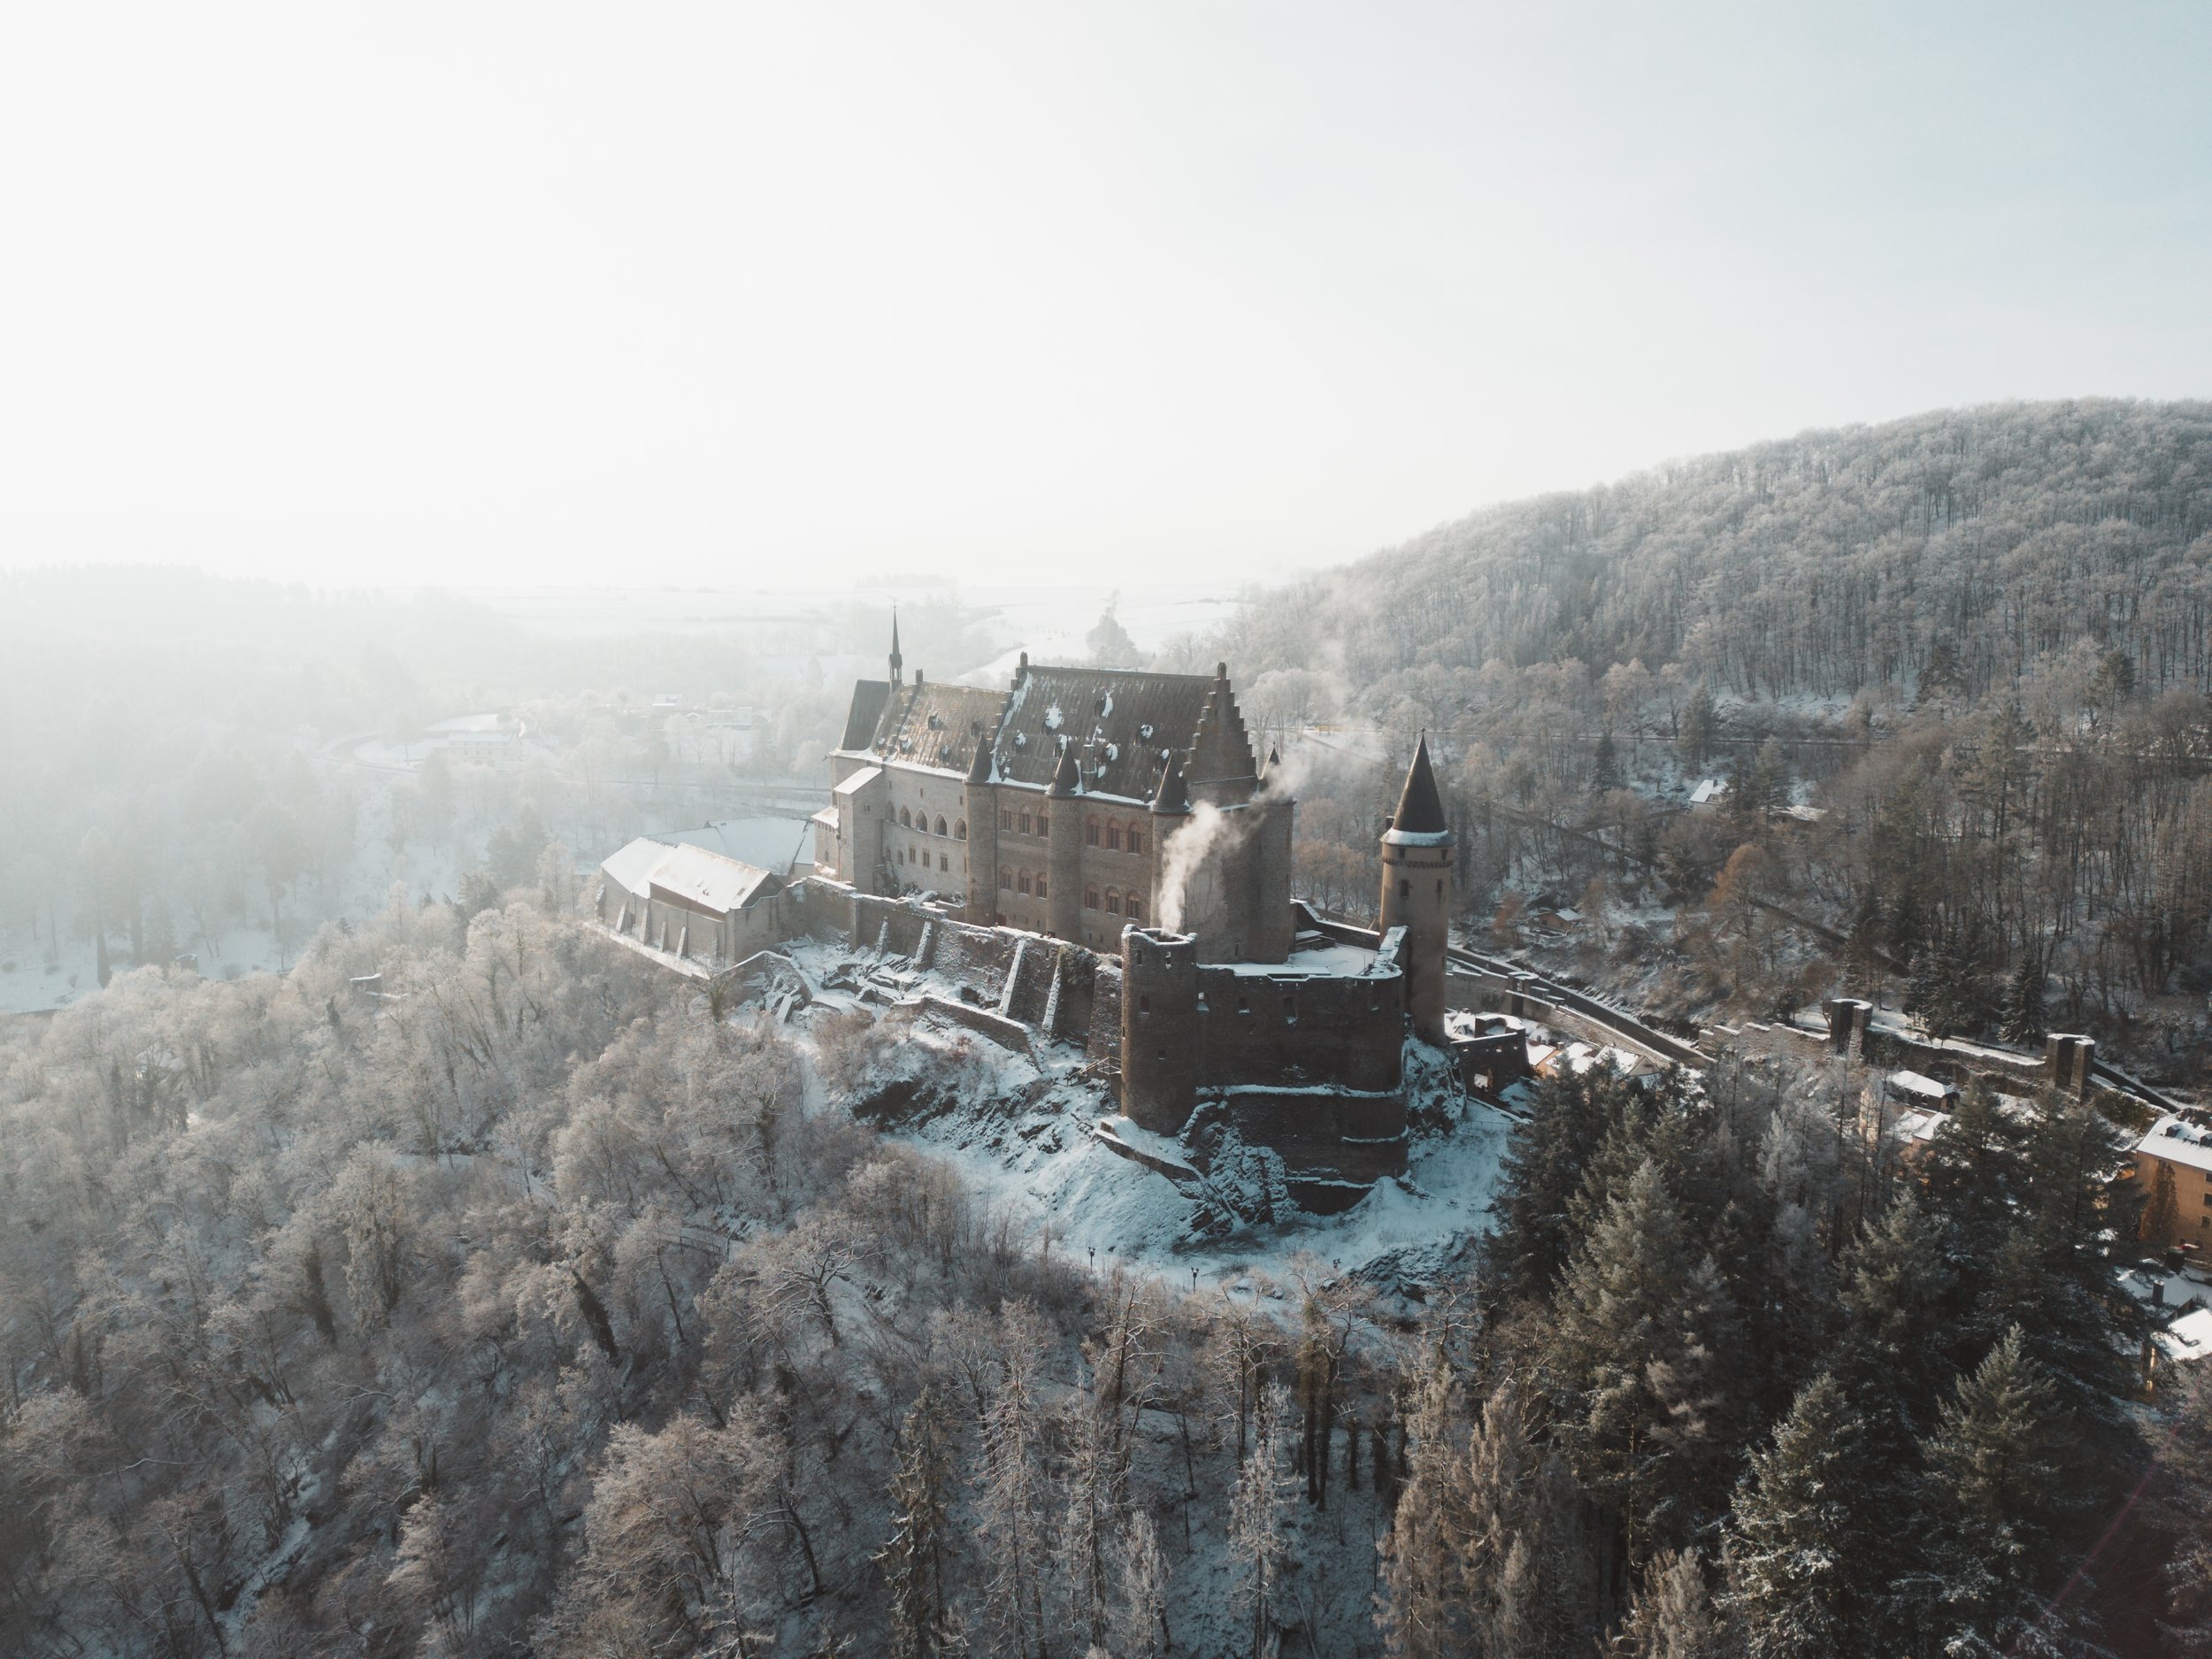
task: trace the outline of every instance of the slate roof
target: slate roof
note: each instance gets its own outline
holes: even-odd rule
[[[861,680],[856,682],[847,722],[840,748],[849,750],[864,749],[872,740],[891,691],[889,681]]]
[[[1052,785],[1065,739],[1080,774],[1080,790],[1148,803],[1156,793],[1171,751],[1187,767],[1210,699],[1223,684],[1214,675],[1178,675],[1138,671],[1030,665],[1010,692],[951,685],[912,685],[889,688],[883,681],[856,686],[844,749],[882,760],[950,770],[976,781],[993,780],[1044,789]],[[1220,715],[1216,743],[1229,752],[1225,775],[1242,779],[1255,776],[1249,743],[1230,694]],[[888,692],[868,737],[850,740],[862,712],[863,694],[872,684]],[[979,749],[995,733],[987,773],[976,765]]]
[[[1389,834],[1399,837],[1439,836],[1449,834],[1449,826],[1432,767],[1424,734],[1417,746],[1395,811],[1391,818]]]

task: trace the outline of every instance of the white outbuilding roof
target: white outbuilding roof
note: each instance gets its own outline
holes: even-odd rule
[[[781,879],[769,872],[703,848],[667,841],[653,837],[639,837],[613,854],[600,866],[606,878],[640,899],[653,893],[723,915],[743,908],[760,896],[781,888]]]

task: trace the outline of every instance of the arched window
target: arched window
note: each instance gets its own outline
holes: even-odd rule
[[[943,837],[947,833],[947,824],[945,819],[941,816],[936,818],[934,826],[934,833]]]
[[[908,809],[902,808],[900,810],[900,820],[902,826],[910,827],[912,823],[910,813]]]
[[[1100,890],[1094,887],[1086,887],[1084,902],[1085,908],[1095,910],[1100,909]]]
[[[1088,846],[1095,848],[1101,845],[1101,832],[1099,823],[1094,819],[1087,820],[1086,830],[1086,840]]]
[[[1017,879],[1017,887],[1021,894],[1027,895],[1032,892],[1032,877],[1029,872],[1024,870],[1018,872]]]
[[[954,829],[955,839],[964,841],[967,837],[967,826],[964,818],[956,821]]]
[[[1141,902],[1136,895],[1131,894],[1125,901],[1125,912],[1129,920],[1141,923],[1142,919],[1142,910]]]
[[[1013,878],[1010,870],[1002,867],[998,873],[1000,888],[1003,890],[1010,890],[1013,885]]]
[[[1106,891],[1104,907],[1108,914],[1120,914],[1120,896],[1117,890],[1110,888]]]
[[[1036,818],[1035,833],[1041,837],[1049,834],[1049,814],[1040,813]]]
[[[1001,812],[1001,827],[1002,831],[1010,832],[1014,829],[1014,815],[1010,809],[1002,809]]]
[[[1110,823],[1107,826],[1107,844],[1109,849],[1118,850],[1122,845],[1122,830],[1118,824]]]
[[[1047,875],[1041,872],[1035,878],[1034,892],[1036,896],[1042,897],[1048,896]]]
[[[1131,822],[1126,833],[1126,850],[1133,854],[1141,854],[1145,849],[1144,833],[1139,822]]]
[[[1018,826],[1019,833],[1025,835],[1032,833],[1032,821],[1031,815],[1025,811],[1019,815]]]

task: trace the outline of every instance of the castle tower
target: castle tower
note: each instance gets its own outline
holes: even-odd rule
[[[1149,810],[1149,919],[1164,927],[1168,925],[1165,910],[1168,895],[1164,883],[1168,866],[1167,846],[1171,838],[1183,827],[1192,814],[1188,793],[1175,754],[1171,750]],[[1175,919],[1178,926],[1186,925],[1180,914]]]
[[[976,750],[965,780],[964,802],[968,831],[966,855],[968,863],[966,921],[981,926],[993,926],[998,919],[997,879],[998,858],[998,810],[996,802],[995,756],[998,733],[992,729],[978,734]]]
[[[1452,864],[1455,842],[1432,772],[1424,733],[1410,764],[1398,804],[1381,839],[1382,875],[1379,927],[1384,931],[1402,926],[1407,934],[1402,956],[1409,1010],[1417,1036],[1437,1046],[1445,1045],[1446,959],[1452,902]]]
[[[1082,835],[1077,803],[1083,792],[1080,769],[1072,745],[1063,740],[1057,770],[1048,789],[1050,825],[1048,838],[1048,868],[1050,883],[1048,910],[1049,930],[1057,939],[1081,941]]]
[[[1256,820],[1246,841],[1251,895],[1247,953],[1250,961],[1272,963],[1287,960],[1294,941],[1294,931],[1291,904],[1294,837],[1296,801],[1287,789],[1292,779],[1283,774],[1280,754],[1271,746],[1250,809]]]
[[[1131,926],[1122,931],[1122,1107],[1124,1114],[1146,1129],[1168,1136],[1180,1133],[1194,1107],[1201,1045],[1196,941],[1187,935]]]
[[[901,653],[895,608],[894,604],[892,611],[891,641],[888,661],[890,684],[895,688],[902,684],[902,657]]]

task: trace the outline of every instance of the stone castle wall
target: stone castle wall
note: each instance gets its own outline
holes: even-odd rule
[[[1205,965],[1198,972],[1201,1061],[1198,1081],[1202,1087],[1267,1084],[1296,1087],[1324,1081],[1365,1092],[1394,1089],[1400,1082],[1402,1049],[1402,986],[1397,975],[1330,976],[1258,975]]]

